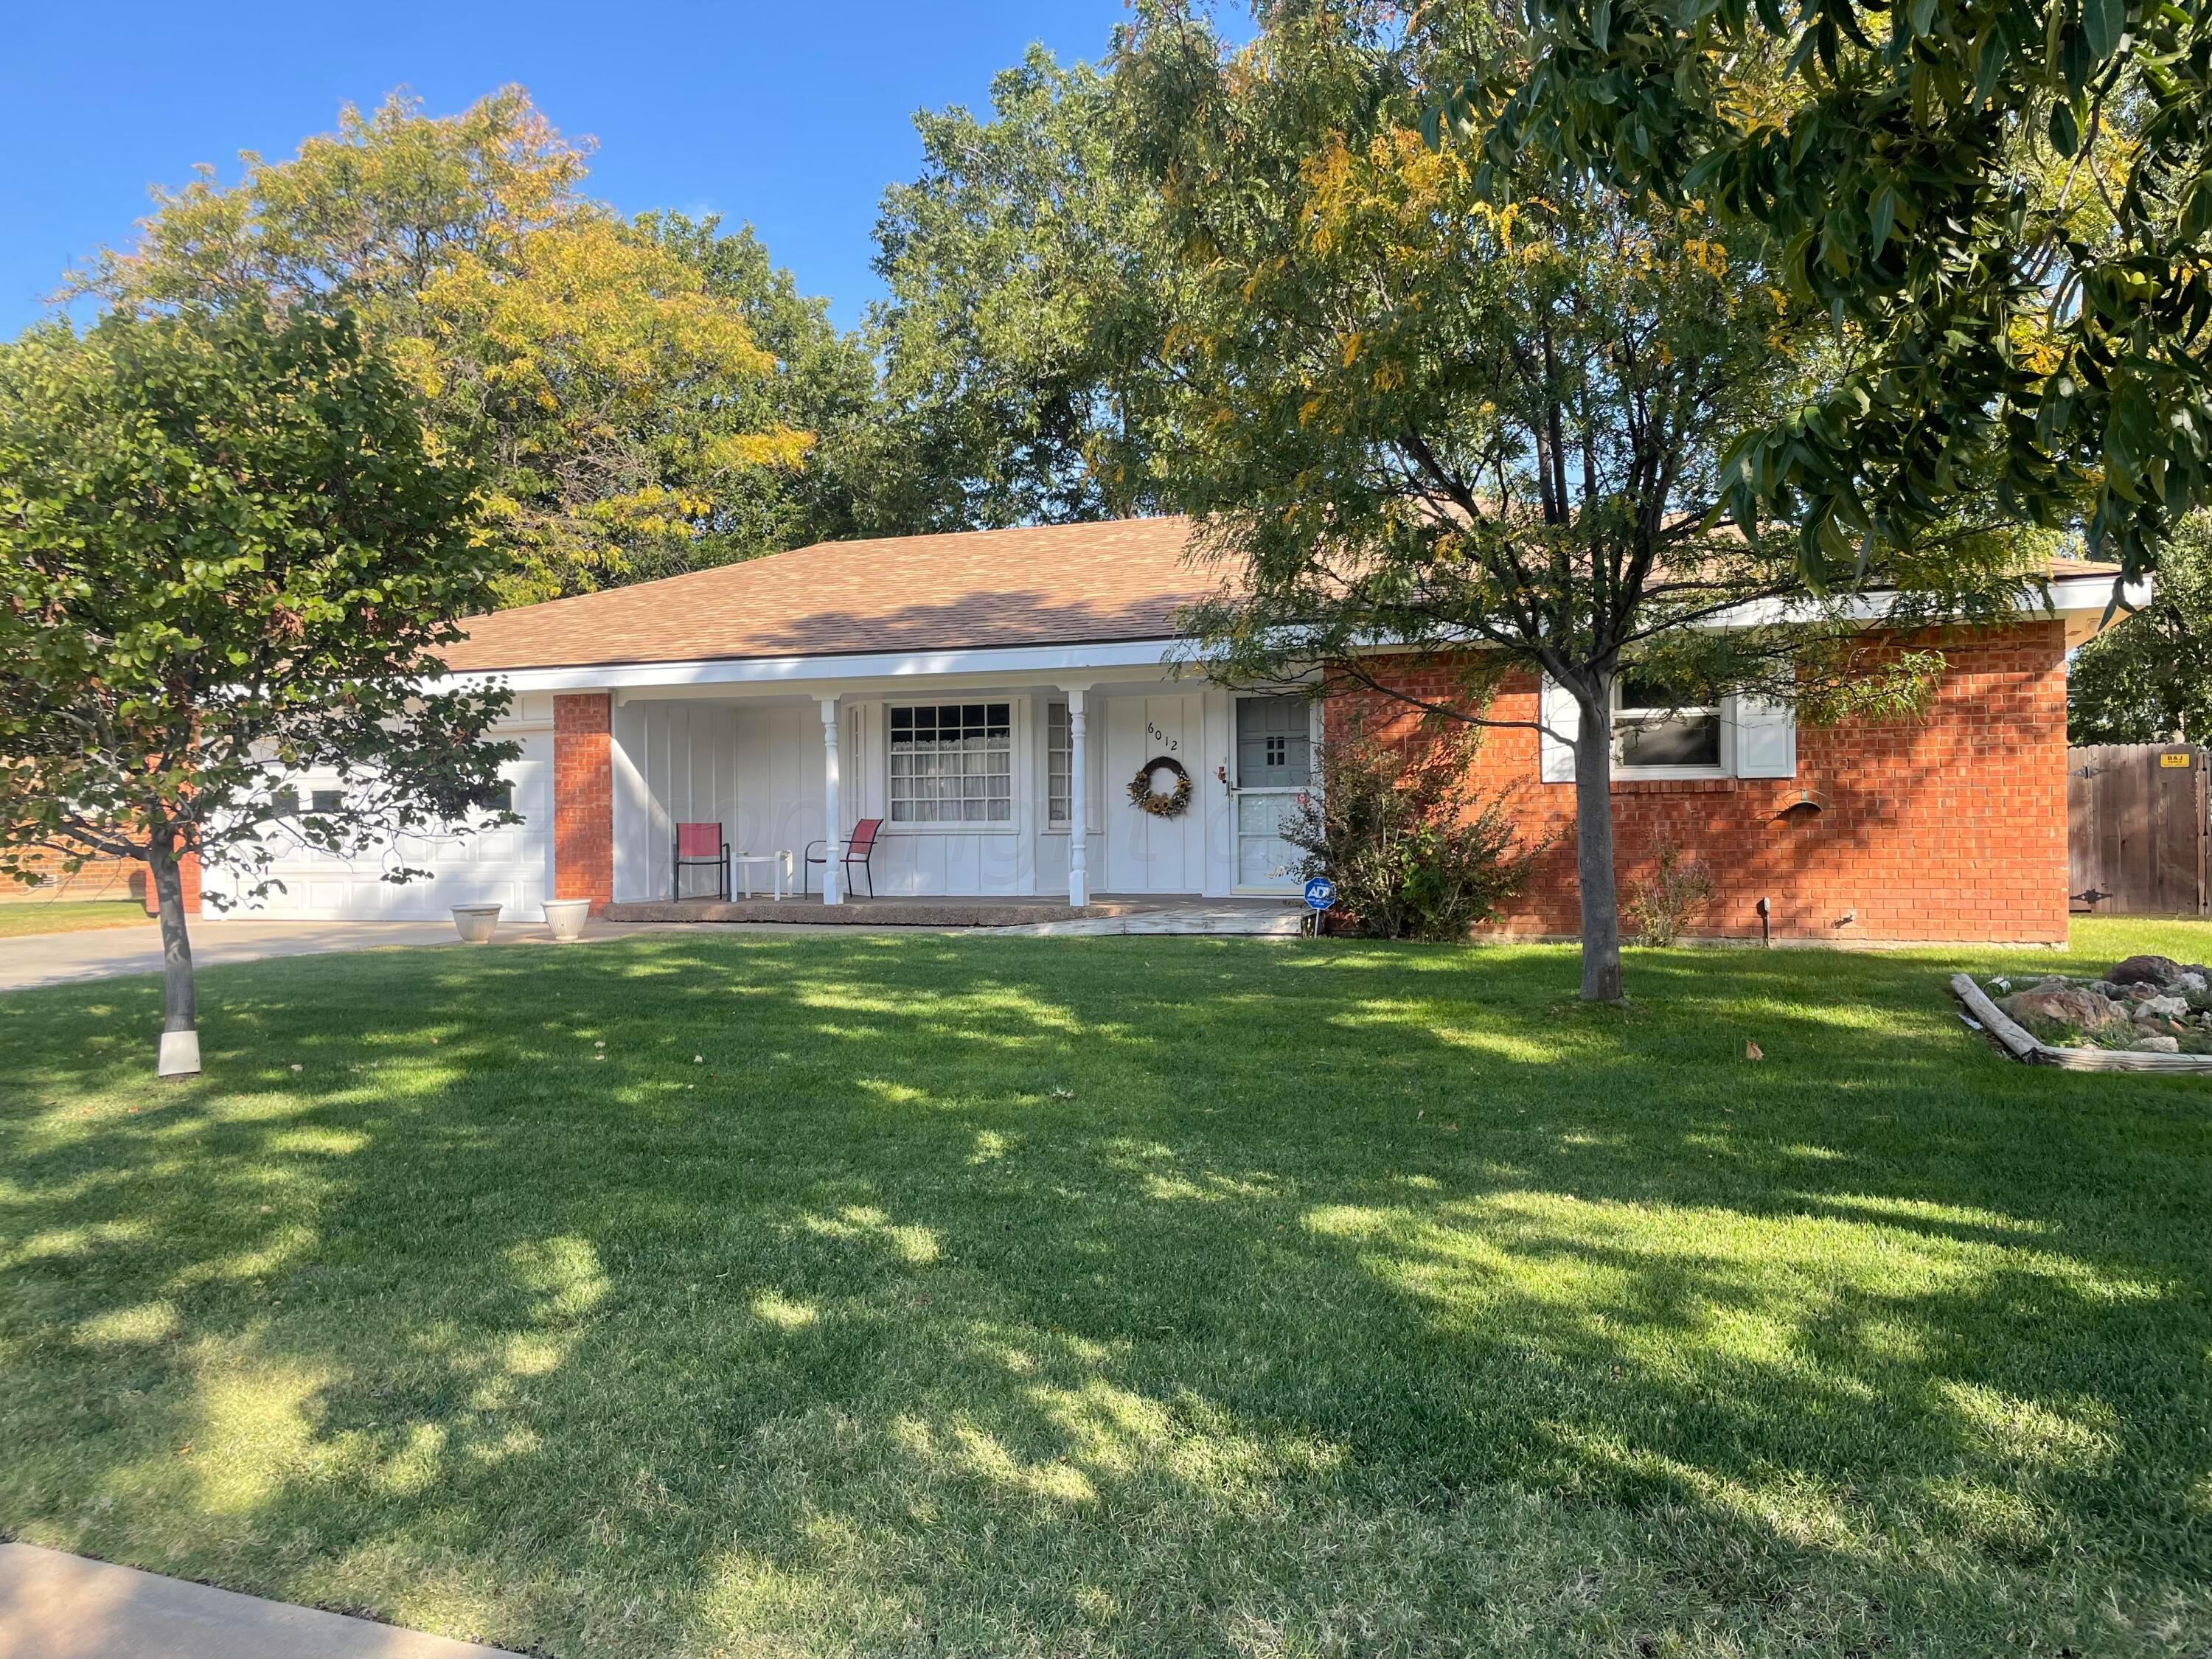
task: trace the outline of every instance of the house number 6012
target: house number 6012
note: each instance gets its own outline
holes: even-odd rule
[[[1166,752],[1173,753],[1179,750],[1179,739],[1167,733],[1152,722],[1147,720],[1147,738],[1157,740]]]

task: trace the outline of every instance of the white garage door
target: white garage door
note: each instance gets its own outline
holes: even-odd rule
[[[522,755],[503,772],[514,787],[514,808],[524,823],[471,836],[408,837],[400,846],[347,862],[298,849],[279,859],[270,872],[286,884],[254,904],[240,903],[221,914],[229,917],[312,920],[442,920],[454,905],[500,903],[506,920],[537,921],[551,888],[551,736],[521,737]],[[401,865],[434,872],[402,884],[381,879],[384,871]],[[301,782],[303,799],[315,787],[312,777]]]

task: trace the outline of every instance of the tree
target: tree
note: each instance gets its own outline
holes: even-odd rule
[[[246,302],[222,313],[112,313],[82,336],[56,322],[0,349],[0,872],[34,882],[31,849],[143,860],[157,900],[167,973],[161,1071],[197,1071],[196,1006],[179,864],[234,869],[257,895],[285,837],[349,857],[418,830],[459,834],[512,818],[495,809],[501,764],[519,751],[485,736],[507,694],[427,689],[460,618],[488,605],[494,562],[468,532],[473,479],[465,467],[434,455],[403,380],[346,318],[299,307],[279,321]],[[343,786],[340,806],[301,812],[285,780],[308,768],[334,770]]]
[[[1843,373],[1744,441],[1735,458],[1731,502],[1747,523],[1762,509],[1797,520],[1810,569],[1848,567],[1869,544],[1901,544],[1938,526],[1990,486],[2021,520],[2054,527],[2084,521],[2092,552],[2116,552],[2130,577],[2154,565],[2169,528],[2212,498],[2212,383],[2203,356],[2212,309],[2211,36],[2200,0],[1529,0],[1535,31],[1524,60],[1444,76],[1429,126],[1473,134],[1499,176],[1524,172],[1532,150],[1571,172],[1595,169],[1627,191],[1708,205],[1732,227],[1754,227],[1776,240],[1778,279],[1833,317],[1848,357]]]
[[[787,480],[803,468],[811,434],[783,417],[775,358],[755,337],[748,300],[720,289],[714,233],[671,220],[631,225],[582,194],[590,146],[564,139],[520,88],[507,88],[453,117],[428,117],[416,101],[396,94],[371,113],[345,108],[337,133],[310,138],[284,161],[246,154],[241,179],[226,186],[208,169],[184,189],[160,192],[132,249],[101,254],[74,278],[73,290],[141,312],[185,305],[348,306],[406,372],[441,443],[475,459],[488,476],[486,533],[504,557],[498,598],[514,604],[724,562],[786,546]]]
[[[882,446],[872,441],[884,413],[877,398],[876,363],[861,333],[842,331],[829,319],[825,299],[801,295],[790,270],[774,266],[767,249],[750,225],[726,234],[714,216],[696,221],[678,213],[647,213],[635,221],[638,230],[698,270],[708,295],[735,307],[757,343],[772,356],[775,368],[768,378],[732,388],[731,416],[739,429],[804,431],[816,435],[802,465],[764,470],[754,477],[755,490],[734,511],[727,535],[750,550],[763,552],[862,534],[862,504],[877,487]]]
[[[1682,705],[1731,691],[1795,702],[1806,720],[1916,704],[1941,659],[1887,648],[1807,582],[1787,532],[1717,523],[1732,447],[1807,395],[1830,369],[1824,329],[1779,290],[1773,250],[1754,234],[1729,240],[1708,213],[1619,192],[1597,178],[1530,179],[1502,207],[1468,155],[1427,147],[1417,129],[1427,83],[1475,57],[1518,49],[1506,21],[1375,3],[1271,7],[1253,46],[1231,54],[1182,5],[1150,6],[1127,40],[1118,69],[1126,149],[1156,183],[1185,280],[1163,368],[1162,463],[1176,500],[1204,520],[1201,544],[1230,568],[1224,596],[1195,616],[1224,676],[1249,682],[1323,665],[1332,678],[1446,716],[1480,724],[1537,724],[1573,746],[1584,998],[1621,995],[1612,809],[1615,682],[1632,671]],[[2020,551],[2004,539],[1962,532],[1872,565],[1870,577],[1897,589],[1893,623],[1995,609]],[[1493,719],[1483,692],[1508,667],[1541,672],[1573,703],[1577,718]],[[1392,671],[1407,650],[1462,664],[1464,696],[1407,692]]]
[[[883,360],[884,416],[874,434],[872,488],[861,509],[870,529],[917,532],[1097,519],[1143,510],[1154,500],[1131,420],[1136,380],[1155,360],[1150,349],[1164,330],[1160,290],[1168,273],[1151,259],[1155,203],[1112,162],[1105,78],[1087,66],[1060,67],[1042,47],[1032,47],[1024,63],[994,79],[989,122],[958,107],[916,117],[926,159],[920,178],[887,191],[877,228],[877,268],[891,296],[872,313],[871,331]]]
[[[2149,602],[2082,647],[2072,659],[2068,681],[2069,741],[2075,744],[2128,744],[2212,740],[2212,518],[2199,513],[2179,526],[2161,557],[2155,592]]]

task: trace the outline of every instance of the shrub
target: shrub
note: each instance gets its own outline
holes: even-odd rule
[[[1654,872],[1633,889],[1628,908],[1642,944],[1662,948],[1674,944],[1684,929],[1702,915],[1714,896],[1715,883],[1702,864],[1685,860],[1680,848],[1669,840],[1659,847]]]
[[[1337,884],[1340,906],[1360,933],[1372,937],[1458,941],[1525,886],[1536,848],[1519,846],[1502,797],[1478,793],[1468,781],[1469,764],[1480,744],[1481,731],[1456,723],[1426,727],[1419,744],[1368,741],[1363,723],[1319,747],[1320,792],[1304,797],[1280,834],[1304,854],[1297,869],[1302,878],[1327,875]]]

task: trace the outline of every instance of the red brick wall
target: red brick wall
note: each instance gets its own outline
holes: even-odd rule
[[[74,875],[64,874],[64,854],[40,848],[28,848],[21,854],[24,864],[44,873],[46,879],[34,887],[0,877],[0,902],[40,902],[63,901],[143,899],[146,881],[146,866],[139,861],[98,856],[88,859]]]
[[[183,909],[188,916],[201,914],[202,884],[201,862],[197,854],[186,854],[179,861],[179,873]],[[158,915],[158,898],[149,878],[143,881],[143,898],[148,915]]]
[[[612,803],[611,698],[605,693],[557,695],[554,699],[554,837],[555,897],[590,899],[595,917],[612,898]]]
[[[1948,665],[1924,719],[1799,728],[1795,779],[1613,781],[1618,888],[1624,903],[1667,838],[1707,866],[1717,896],[1696,933],[1758,938],[1757,900],[1768,898],[1776,937],[1797,939],[2064,941],[2068,911],[2065,673],[2062,624],[2039,621],[2008,629],[1941,638]],[[1571,935],[1579,930],[1571,785],[1540,781],[1538,733],[1528,729],[1490,730],[1474,767],[1484,788],[1504,791],[1532,839],[1552,835],[1528,891],[1499,925],[1505,933]],[[1338,734],[1366,704],[1368,732],[1413,735],[1419,717],[1365,692],[1330,698],[1327,729]],[[1393,682],[1424,697],[1449,697],[1455,683],[1448,665],[1412,659]],[[1508,680],[1491,708],[1495,719],[1534,719],[1537,681],[1526,674]],[[1803,789],[1826,797],[1824,811],[1779,813]]]

